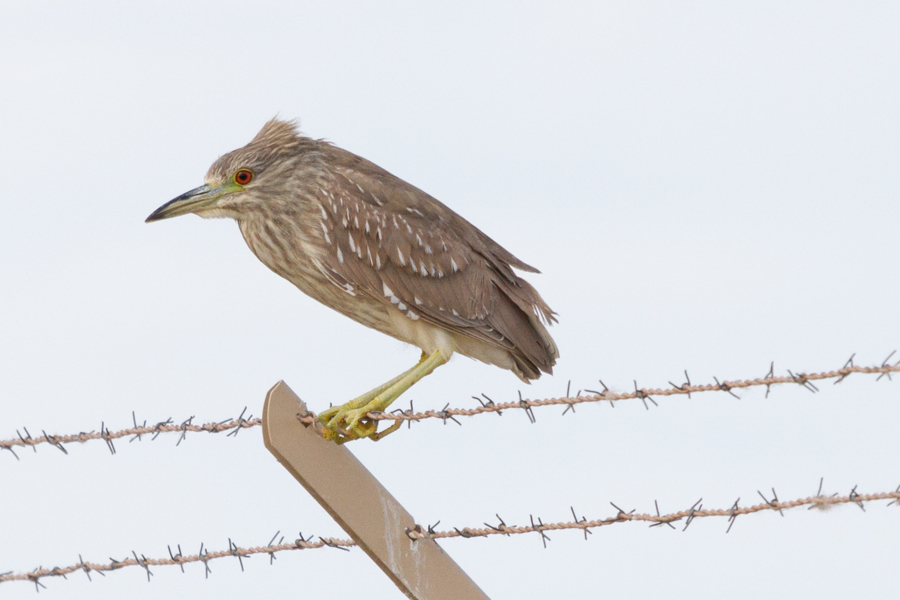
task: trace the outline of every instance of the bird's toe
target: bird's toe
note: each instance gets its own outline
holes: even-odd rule
[[[341,444],[353,440],[372,436],[377,431],[377,422],[367,419],[366,415],[371,409],[367,406],[357,408],[344,405],[330,408],[318,415],[319,420],[325,427],[323,434],[326,439]]]

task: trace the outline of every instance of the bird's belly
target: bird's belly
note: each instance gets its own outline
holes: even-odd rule
[[[429,355],[439,350],[448,361],[458,347],[456,336],[446,330],[420,319],[416,320],[411,319],[403,312],[362,292],[352,295],[328,280],[317,271],[315,273],[295,274],[286,278],[307,295],[328,307],[348,317],[361,324],[419,348]]]
[[[483,362],[516,372],[515,363],[507,350],[485,341],[447,330],[422,319],[414,320],[410,319],[402,312],[391,307],[389,315],[393,330],[384,332],[398,339],[418,347],[428,355],[438,350],[448,360],[455,352]]]
[[[320,274],[315,274],[309,277],[299,276],[285,277],[307,295],[328,307],[366,326],[391,335],[391,323],[384,305],[363,294],[352,295],[335,285]]]
[[[421,319],[414,320],[409,318],[406,314],[394,307],[389,307],[388,314],[391,330],[384,332],[398,339],[418,347],[425,353],[430,355],[437,351],[441,352],[447,361],[457,349],[457,344],[454,335],[446,330]]]

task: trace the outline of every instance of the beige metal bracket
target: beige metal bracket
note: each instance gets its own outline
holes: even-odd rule
[[[405,533],[418,527],[412,517],[347,448],[323,439],[314,425],[303,424],[297,417],[308,415],[308,408],[282,380],[267,393],[262,422],[265,446],[383,571],[407,597],[418,600],[485,600],[489,599],[458,565],[431,539],[412,539]]]

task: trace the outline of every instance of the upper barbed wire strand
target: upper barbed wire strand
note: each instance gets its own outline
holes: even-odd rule
[[[633,399],[649,399],[653,396],[671,396],[713,391],[731,392],[731,390],[793,383],[809,387],[809,382],[837,378],[836,384],[852,374],[878,374],[879,378],[900,372],[900,362],[892,365],[885,362],[880,365],[872,366],[859,366],[851,365],[835,370],[816,373],[792,373],[786,376],[771,375],[761,378],[741,380],[728,380],[700,385],[687,383],[669,388],[639,388],[632,392],[618,393],[607,390],[601,393],[535,400],[523,399],[511,402],[497,403],[490,401],[474,408],[449,408],[417,412],[400,410],[390,413],[369,413],[368,417],[374,420],[417,421],[428,419],[446,419],[456,416],[473,416],[485,413],[498,413],[503,410],[522,409],[527,411],[534,407],[573,405],[606,401],[611,402]],[[181,433],[183,439],[187,432],[202,433],[215,433],[228,432],[232,436],[242,429],[260,426],[263,421],[259,418],[244,419],[242,414],[239,418],[199,425],[192,424],[192,418],[176,425],[171,419],[151,425],[145,424],[111,432],[103,423],[100,431],[82,432],[75,434],[31,436],[26,428],[24,436],[17,431],[18,437],[0,441],[0,448],[12,451],[16,447],[34,447],[41,444],[50,444],[65,452],[63,444],[78,443],[101,439],[115,452],[111,441],[130,436],[134,439],[139,439],[144,435],[156,436],[162,433]],[[304,419],[311,421],[312,413]]]
[[[833,371],[809,374],[801,373],[789,376],[773,376],[748,380],[725,381],[700,385],[685,384],[679,387],[665,388],[640,388],[632,392],[618,393],[607,390],[603,393],[580,396],[532,400],[526,399],[503,403],[489,403],[475,408],[449,408],[439,411],[376,413],[367,415],[374,420],[393,420],[410,421],[431,418],[445,419],[451,416],[472,416],[479,414],[519,408],[524,409],[535,407],[571,405],[605,401],[615,401],[631,399],[644,399],[655,396],[689,395],[696,392],[719,391],[727,392],[734,389],[790,383],[804,385],[808,382],[836,378],[845,378],[853,373],[874,374],[884,375],[900,371],[900,364],[869,367],[852,366]]]

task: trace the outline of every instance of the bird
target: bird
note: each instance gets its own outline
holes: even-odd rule
[[[546,326],[557,322],[557,314],[516,271],[539,273],[438,200],[373,163],[327,141],[303,135],[296,120],[269,119],[249,144],[220,156],[209,169],[201,185],[160,206],[146,219],[148,223],[187,214],[235,220],[248,247],[264,265],[312,298],[359,323],[422,349],[420,361],[407,371],[348,402],[327,409],[318,415],[324,437],[338,443],[365,438],[377,441],[399,428],[400,420],[379,433],[377,420],[367,415],[382,412],[407,389],[458,354],[510,371],[525,383],[551,373],[560,353]]]

